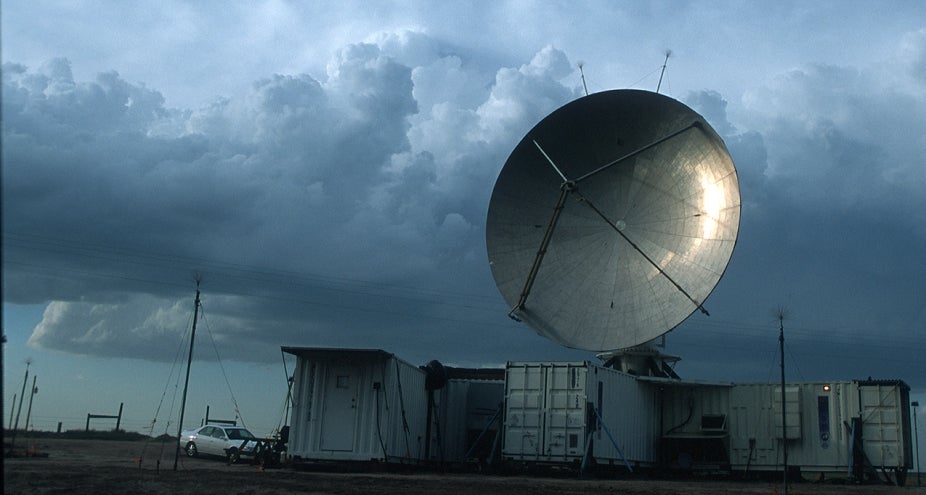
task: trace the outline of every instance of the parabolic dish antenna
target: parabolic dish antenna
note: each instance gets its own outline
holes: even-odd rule
[[[566,104],[543,119],[516,146],[499,174],[490,202],[486,230],[488,256],[496,284],[511,309],[510,316],[527,323],[540,334],[567,347],[596,351],[622,349],[646,343],[673,329],[697,309],[707,313],[702,305],[721,277],[734,250],[740,219],[740,196],[736,170],[723,141],[702,117],[676,99],[640,90],[614,90],[589,95]]]

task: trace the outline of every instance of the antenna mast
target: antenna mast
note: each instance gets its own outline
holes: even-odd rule
[[[781,384],[781,411],[782,433],[783,469],[783,491],[784,495],[788,495],[788,460],[787,437],[786,408],[785,356],[784,351],[784,341],[783,326],[784,310],[779,308],[778,315],[780,326],[779,340],[780,350]]]
[[[173,470],[177,471],[179,455],[181,447],[181,436],[183,425],[188,386],[195,338],[195,334],[198,317],[198,310],[200,306],[200,293],[199,286],[201,278],[196,277],[196,292],[194,306],[194,317],[192,327],[187,367],[179,420],[178,425],[178,431]]]
[[[662,67],[660,76],[655,93],[659,93],[663,79],[667,66],[667,61],[671,54],[671,50],[666,50],[664,63]]]
[[[586,96],[588,96],[588,91],[585,78],[584,75],[583,66],[584,68],[584,62],[580,61],[578,64],[578,68],[579,68],[584,90]]]

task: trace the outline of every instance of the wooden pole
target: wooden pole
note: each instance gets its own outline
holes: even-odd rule
[[[37,392],[36,383],[37,376],[35,374],[33,377],[33,383],[30,395],[29,405],[27,409],[27,415],[26,420],[24,426],[24,431],[28,431],[31,417],[31,412],[33,401],[34,396]]]
[[[123,410],[124,403],[120,403],[120,407],[118,412],[116,424],[115,431],[118,432],[120,427]]]
[[[27,364],[23,384],[22,391],[20,395],[19,405],[17,409],[16,419],[12,431],[10,446],[10,451],[13,452],[14,450],[16,434],[18,428],[22,405],[23,401],[25,397],[25,389],[27,382],[29,374],[29,367],[31,362],[27,361]]]
[[[16,406],[17,394],[14,393],[14,395],[11,407],[11,412],[9,420],[8,430],[12,430],[14,413]]]

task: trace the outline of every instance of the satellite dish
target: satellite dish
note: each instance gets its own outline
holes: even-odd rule
[[[613,90],[582,97],[563,106],[540,121],[515,147],[498,176],[489,205],[486,232],[488,257],[498,289],[511,308],[510,317],[524,321],[542,335],[567,347],[596,351],[622,349],[646,343],[673,329],[697,309],[707,313],[702,305],[723,274],[735,247],[740,217],[740,196],[736,170],[722,139],[699,114],[672,98],[642,90]]]

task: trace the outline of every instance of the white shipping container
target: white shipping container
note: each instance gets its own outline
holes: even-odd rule
[[[308,460],[415,462],[423,460],[427,405],[424,371],[383,350],[283,347],[283,351],[297,357],[292,394],[291,425],[288,452],[290,456]]]
[[[804,471],[840,471],[848,473],[853,462],[853,449],[858,447],[853,441],[853,426],[860,428],[861,446],[870,463],[877,468],[904,472],[912,466],[910,425],[907,413],[909,406],[909,389],[902,381],[860,381],[788,383],[785,389],[785,417],[787,432],[786,442],[789,466],[798,466]],[[781,386],[773,384],[744,384],[733,387],[730,396],[730,437],[731,467],[735,470],[779,470],[783,462]]]
[[[506,369],[503,457],[510,460],[552,463],[571,463],[583,460],[587,443],[591,439],[591,456],[599,463],[621,464],[625,460],[632,465],[649,465],[655,462],[655,443],[657,431],[655,396],[652,388],[641,386],[634,376],[587,362],[509,362]],[[596,418],[596,408],[602,420]]]

